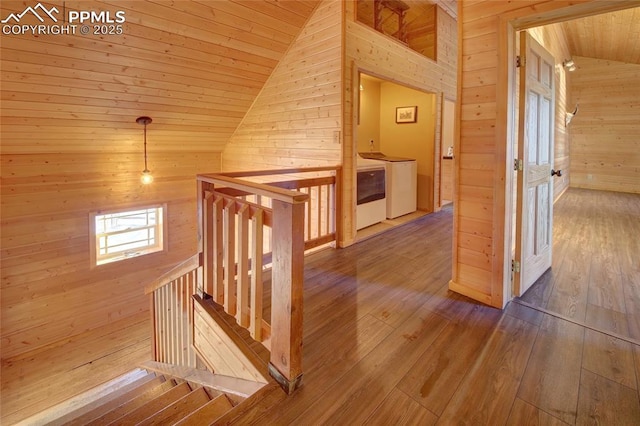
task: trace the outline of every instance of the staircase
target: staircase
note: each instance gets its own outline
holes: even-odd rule
[[[260,398],[260,390],[265,384],[224,376],[217,375],[207,371],[184,367],[178,367],[151,361],[138,368],[99,387],[86,392],[23,421],[19,424],[75,425],[206,425],[216,423],[224,417],[231,418],[238,416],[232,411],[253,394],[252,399]]]

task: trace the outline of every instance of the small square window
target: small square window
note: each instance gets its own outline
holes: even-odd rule
[[[164,247],[164,238],[165,208],[161,206],[155,206],[123,211],[116,211],[102,214],[92,213],[90,218],[92,226],[92,264],[100,265],[146,254],[162,251]]]

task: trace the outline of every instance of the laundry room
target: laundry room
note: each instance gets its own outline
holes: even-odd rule
[[[360,73],[360,100],[357,131],[357,148],[360,158],[387,160],[387,163],[399,168],[399,164],[393,161],[410,159],[415,160],[416,204],[417,210],[429,213],[434,211],[434,168],[437,108],[437,95],[417,90],[369,75]],[[401,176],[402,184],[395,183],[396,192],[410,190],[411,180]],[[387,167],[387,179],[392,178]]]

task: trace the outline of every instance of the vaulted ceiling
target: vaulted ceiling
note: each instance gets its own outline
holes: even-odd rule
[[[52,0],[41,2],[48,7],[57,7],[60,11],[85,8],[88,3],[93,10],[115,11],[122,10],[126,13],[123,35],[50,35],[28,36],[2,35],[2,111],[3,153],[101,151],[140,152],[140,127],[135,122],[136,116],[147,115],[153,117],[152,132],[153,150],[221,151],[249,109],[272,72],[317,6],[319,0],[277,1],[273,0],[185,1],[155,0],[142,2],[133,0],[96,0],[91,2]],[[562,23],[572,55],[640,63],[640,7]],[[0,4],[0,17],[24,10],[26,2],[8,0]],[[448,13],[457,15],[457,0],[433,0]]]
[[[319,1],[266,1],[244,0],[216,1],[118,0],[72,1],[50,0],[40,2],[49,9],[56,7],[58,22],[67,17],[70,10],[89,10],[109,12],[123,11],[126,18],[121,34],[94,34],[93,25],[89,34],[2,35],[2,106],[3,152],[59,152],[98,151],[139,152],[141,129],[136,123],[137,116],[152,116],[153,122],[149,129],[154,151],[221,151],[248,110],[283,55],[298,35]],[[2,0],[0,11],[1,19],[23,11],[30,2]],[[28,12],[22,16],[20,24],[41,24]]]
[[[572,55],[630,63],[640,64],[640,6],[614,12],[591,16],[573,20],[562,23],[566,36],[569,48]]]

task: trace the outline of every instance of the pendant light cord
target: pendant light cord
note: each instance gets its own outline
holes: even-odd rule
[[[145,171],[148,170],[147,163],[147,125],[145,122],[144,127],[144,157]]]

